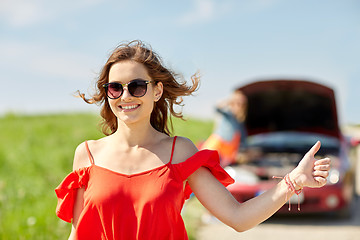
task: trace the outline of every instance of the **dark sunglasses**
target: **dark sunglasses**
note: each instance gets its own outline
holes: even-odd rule
[[[111,99],[118,99],[122,95],[124,91],[124,87],[128,87],[127,88],[131,96],[136,97],[141,97],[145,95],[147,91],[147,86],[151,81],[140,79],[134,79],[128,83],[122,84],[123,83],[113,82],[107,83],[102,86],[104,87],[107,97]]]

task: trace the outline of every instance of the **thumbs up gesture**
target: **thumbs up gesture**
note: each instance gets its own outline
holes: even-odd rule
[[[329,175],[330,165],[331,160],[328,158],[319,159],[315,159],[315,156],[320,148],[321,144],[318,140],[314,145],[305,155],[298,165],[289,175],[294,182],[297,187],[301,189],[304,187],[319,188],[325,185],[327,181],[326,179]]]

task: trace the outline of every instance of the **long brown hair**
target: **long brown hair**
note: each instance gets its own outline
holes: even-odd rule
[[[143,64],[147,70],[149,75],[155,83],[162,82],[163,86],[163,94],[159,101],[156,102],[150,118],[150,122],[153,127],[160,132],[170,135],[172,128],[171,116],[179,118],[183,118],[183,113],[174,111],[174,105],[181,105],[182,101],[183,101],[182,96],[188,96],[198,89],[200,78],[196,72],[191,78],[193,84],[189,87],[179,74],[177,74],[163,65],[160,57],[149,46],[138,40],[137,40],[126,43],[120,44],[112,53],[100,73],[96,85],[96,93],[88,100],[83,93],[78,92],[78,95],[86,102],[90,104],[96,103],[102,105],[100,114],[103,119],[101,123],[102,127],[102,132],[106,135],[112,135],[117,129],[117,119],[110,108],[103,85],[108,82],[109,72],[113,64],[121,61],[130,60]],[[167,114],[171,114],[170,118]]]

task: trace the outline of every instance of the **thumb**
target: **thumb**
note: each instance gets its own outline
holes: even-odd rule
[[[315,155],[318,151],[320,149],[321,143],[320,141],[317,141],[308,152],[308,154],[309,154],[314,157]]]

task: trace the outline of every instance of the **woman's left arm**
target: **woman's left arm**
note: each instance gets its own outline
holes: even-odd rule
[[[264,221],[272,215],[286,203],[286,198],[291,196],[295,192],[291,192],[285,180],[281,180],[276,186],[264,193],[245,202],[240,204],[222,184],[205,168],[201,167],[187,179],[198,200],[215,216],[220,220],[231,227],[240,232],[248,230]],[[289,175],[291,181],[296,190],[302,189],[304,187],[321,187],[325,185],[327,176],[330,169],[330,158],[316,160],[314,156],[320,148],[320,142],[317,142],[302,159],[299,164]]]

